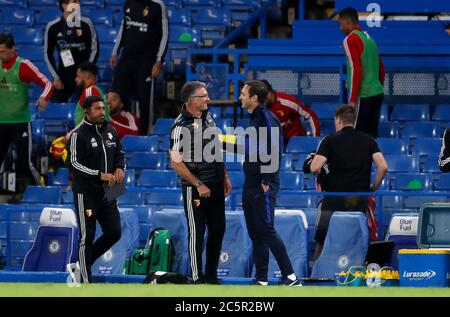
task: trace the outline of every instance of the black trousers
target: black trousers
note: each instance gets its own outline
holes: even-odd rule
[[[316,224],[315,241],[323,245],[328,231],[330,221],[332,216],[335,211],[360,211],[365,213],[367,209],[368,205],[368,198],[365,196],[326,196],[319,205],[316,220]]]
[[[33,165],[31,161],[32,140],[31,127],[31,123],[0,123],[0,166],[3,161],[12,142],[16,146],[17,158],[15,162],[15,171],[18,176],[24,176],[30,178],[33,184],[38,185],[40,176],[38,172]]]
[[[140,133],[143,135],[147,134],[147,130],[149,125],[149,115],[151,86],[151,71],[155,60],[132,60],[121,58],[114,70],[113,83],[113,90],[117,91],[126,105],[130,104],[130,99],[131,97],[138,102],[140,111],[140,123],[141,129]]]
[[[365,98],[360,98],[359,102],[356,106],[356,116],[355,129],[363,131],[377,139],[378,133],[378,129],[379,119],[381,107],[383,102],[384,94],[377,95]]]
[[[114,245],[121,237],[121,228],[120,217],[116,200],[108,202],[104,197],[104,191],[101,189],[87,193],[83,193],[74,191],[74,201],[76,212],[78,225],[79,239],[79,247],[78,251],[81,277],[82,283],[88,283],[92,282],[91,266],[94,262]],[[94,242],[96,230],[96,221],[98,221],[102,230],[102,235]]]
[[[248,232],[253,245],[253,256],[256,270],[255,277],[257,281],[267,281],[268,275],[269,251],[270,250],[277,262],[281,271],[282,277],[286,277],[294,272],[283,241],[277,233],[274,226],[274,212],[276,201],[277,191],[270,189],[265,194],[261,186],[256,187],[244,187],[243,192],[243,208]]]
[[[224,187],[222,182],[216,183],[205,184],[211,191],[210,197],[206,198],[200,197],[196,188],[192,186],[183,186],[184,208],[188,223],[190,264],[193,281],[205,279],[213,279],[217,278],[217,271],[224,233],[225,233],[225,210]],[[208,235],[206,245],[206,261],[204,275],[202,268],[202,256],[205,231],[206,227],[208,228]]]
[[[64,88],[60,90],[58,89],[54,89],[51,98],[51,102],[59,103],[70,102],[73,95],[78,94],[77,88],[75,82],[76,73],[77,67],[76,65],[62,69],[60,72],[60,80],[63,82]]]

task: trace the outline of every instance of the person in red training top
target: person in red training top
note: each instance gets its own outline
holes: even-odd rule
[[[342,10],[339,14],[339,19],[340,29],[346,36],[343,43],[347,60],[347,87],[349,91],[349,99],[348,104],[356,110],[356,117],[355,128],[367,133],[376,138],[378,134],[378,126],[381,106],[383,101],[384,93],[384,83],[385,73],[383,63],[378,51],[377,45],[367,32],[363,31],[359,25],[358,12],[353,8],[349,7]]]
[[[121,139],[126,135],[139,135],[140,124],[139,120],[135,115],[130,112],[123,110],[124,105],[120,95],[117,91],[112,91],[107,94],[107,98],[108,104],[110,108],[110,119],[109,123],[113,126],[118,133]]]
[[[0,142],[0,166],[12,142],[16,146],[17,158],[15,162],[17,175],[23,174],[31,179],[35,185],[41,184],[40,175],[31,162],[31,144],[32,140],[31,123],[31,115],[29,105],[29,84],[34,83],[44,88],[42,93],[36,103],[36,107],[43,111],[46,109],[48,101],[53,91],[53,87],[50,81],[28,60],[18,56],[16,50],[14,39],[10,33],[0,33],[0,133],[1,137]]]
[[[285,146],[291,137],[296,136],[306,136],[307,132],[301,122],[301,118],[307,119],[311,127],[312,135],[315,136],[320,136],[320,129],[318,117],[315,112],[294,97],[285,93],[274,91],[270,83],[266,80],[261,80],[266,86],[268,90],[268,94],[265,103],[267,108],[276,115],[282,127],[284,136]]]

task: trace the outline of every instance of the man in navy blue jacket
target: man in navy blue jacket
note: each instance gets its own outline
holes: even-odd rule
[[[250,123],[246,131],[245,148],[245,159],[243,167],[245,176],[243,191],[243,206],[248,232],[253,244],[253,256],[255,261],[256,275],[256,284],[267,285],[268,279],[269,248],[274,256],[280,268],[282,276],[282,284],[292,286],[301,286],[300,282],[296,277],[283,242],[277,233],[274,226],[274,212],[279,185],[279,164],[283,147],[283,135],[280,124],[274,115],[263,106],[267,95],[267,89],[264,83],[260,81],[248,81],[242,89],[240,96],[242,107],[247,109],[250,115]]]

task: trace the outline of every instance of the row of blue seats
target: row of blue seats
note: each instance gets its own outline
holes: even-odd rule
[[[166,6],[180,8],[186,6],[213,7],[231,6],[236,7],[255,8],[261,4],[261,0],[165,0],[164,2]],[[0,0],[0,6],[27,8],[30,7],[35,8],[39,7],[48,8],[57,6],[57,0]],[[90,7],[103,8],[105,7],[122,8],[126,0],[80,0],[81,7]]]

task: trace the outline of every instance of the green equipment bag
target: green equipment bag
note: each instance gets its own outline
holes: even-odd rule
[[[170,231],[163,228],[157,228],[150,233],[148,244],[148,248],[150,252],[150,264],[149,269],[146,273],[153,271],[159,271],[170,272],[174,257],[175,253]]]
[[[125,260],[123,273],[127,275],[146,275],[152,271],[159,271],[170,272],[175,252],[174,249],[170,231],[163,228],[157,228],[150,232],[145,248],[141,248],[135,249],[131,257]]]

